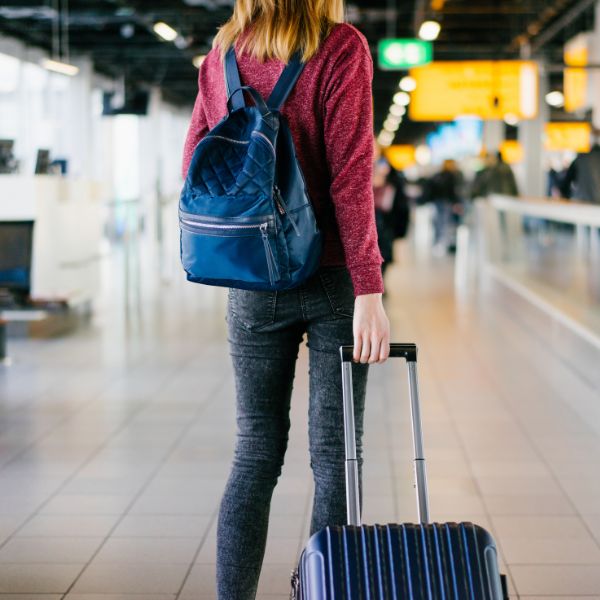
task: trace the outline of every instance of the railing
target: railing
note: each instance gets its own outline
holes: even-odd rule
[[[487,198],[476,201],[476,228],[478,272],[503,284],[600,349],[600,206],[585,203],[546,198],[519,198],[501,195],[491,195]]]
[[[528,216],[542,218],[552,221],[600,228],[600,206],[591,204],[560,199],[540,198],[532,198],[528,197],[518,198],[493,193],[489,198],[489,202],[499,211],[510,212]]]

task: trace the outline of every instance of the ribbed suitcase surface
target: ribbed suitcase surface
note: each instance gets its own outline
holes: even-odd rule
[[[315,534],[309,541],[300,560],[297,598],[307,600],[502,600],[503,596],[494,541],[489,533],[473,523],[434,523],[425,525],[406,524],[390,525],[329,527]]]

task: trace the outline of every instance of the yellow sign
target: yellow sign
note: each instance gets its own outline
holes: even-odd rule
[[[588,75],[584,68],[588,63],[588,43],[586,35],[578,35],[565,45],[564,52],[564,61],[570,68],[564,69],[564,86],[565,108],[566,112],[573,112],[586,107],[588,103]]]
[[[568,112],[573,112],[586,107],[587,101],[587,72],[581,68],[564,68],[564,79],[563,83],[564,87],[565,109]]]
[[[534,118],[537,114],[538,104],[538,65],[532,61],[458,61],[452,62],[440,61],[411,69],[410,74],[418,83],[412,95],[410,106],[410,118],[419,121],[449,121],[461,116],[470,115],[486,119],[501,119],[507,114],[513,114],[522,119]]]
[[[577,122],[553,122],[545,124],[545,148],[552,151],[567,150],[571,150],[577,152],[589,152],[590,148],[590,143],[591,127],[589,123]]]
[[[416,163],[415,154],[415,147],[411,145],[393,145],[386,148],[385,155],[392,167],[397,170],[403,170],[415,164]]]
[[[499,149],[503,159],[507,164],[514,164],[522,162],[524,158],[524,150],[522,145],[518,141],[512,140],[504,140],[500,145]]]

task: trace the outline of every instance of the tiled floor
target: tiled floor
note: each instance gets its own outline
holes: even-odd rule
[[[116,278],[93,325],[73,336],[58,340],[11,342],[14,364],[0,373],[0,599],[159,600],[214,598],[215,516],[232,449],[234,426],[232,381],[225,340],[222,291],[174,283],[153,287],[153,277],[143,274],[144,294],[131,296],[127,311],[122,304],[123,291]],[[594,388],[492,296],[454,297],[450,264],[442,258],[434,263],[407,261],[390,271],[388,306],[396,341],[416,341],[421,348],[420,375],[433,519],[473,520],[494,531],[514,598],[600,598],[600,392]],[[404,366],[397,362],[372,369],[366,420],[365,522],[407,521],[415,518],[410,455],[410,432]],[[287,598],[289,573],[306,538],[311,497],[305,434],[307,378],[299,374],[294,395],[290,449],[273,504],[269,539],[259,598]],[[300,373],[306,372],[306,356],[302,353]]]

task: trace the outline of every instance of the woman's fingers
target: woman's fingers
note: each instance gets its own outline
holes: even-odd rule
[[[362,337],[360,333],[354,332],[354,341],[353,358],[354,362],[359,362],[360,360],[362,349]]]
[[[371,349],[370,363],[382,363],[386,361],[389,356],[390,350],[389,334],[385,333],[385,332],[374,337],[372,342]]]
[[[369,362],[369,359],[371,351],[371,344],[369,336],[363,335],[362,338],[362,346],[360,356],[360,362],[365,363]]]
[[[376,293],[356,296],[353,325],[354,343],[353,359],[357,362],[364,363],[375,363],[384,361],[389,355],[389,323],[383,307],[380,294]]]
[[[382,339],[381,345],[380,346],[380,350],[378,362],[381,363],[385,362],[389,356],[390,352],[390,345],[389,334],[385,334]]]
[[[389,356],[389,336],[384,333],[374,333],[370,334],[368,332],[355,335],[353,358],[355,362],[374,364],[384,362]]]
[[[368,362],[372,364],[378,362],[380,354],[380,350],[382,342],[382,334],[373,333],[371,339],[371,350]]]

